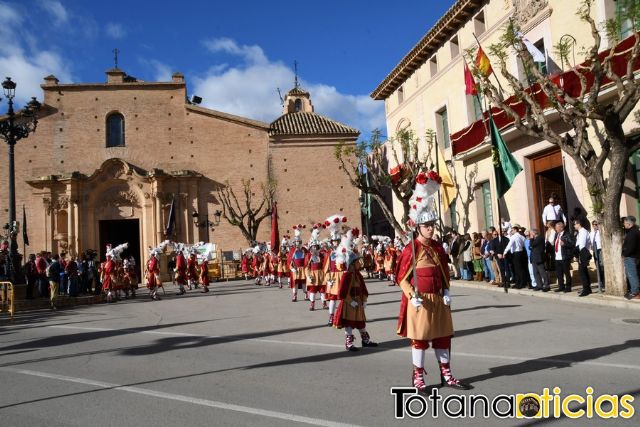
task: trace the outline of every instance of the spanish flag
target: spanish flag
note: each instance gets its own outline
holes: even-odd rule
[[[479,46],[475,62],[476,67],[480,72],[482,74],[486,77],[493,73],[492,67],[490,61],[488,57],[484,52],[481,46]]]

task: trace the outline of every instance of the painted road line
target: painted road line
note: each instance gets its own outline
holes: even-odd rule
[[[38,371],[15,369],[0,368],[0,371],[11,372],[31,376],[52,379],[60,381],[75,383],[96,387],[100,389],[122,391],[142,395],[187,403],[202,406],[260,416],[313,425],[332,427],[352,426],[352,424],[339,423],[320,419],[280,412],[215,401],[176,394],[157,391],[138,387],[134,387],[81,378],[66,376]]]

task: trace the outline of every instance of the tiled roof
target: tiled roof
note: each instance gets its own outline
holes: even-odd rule
[[[309,95],[309,92],[308,92],[304,90],[299,87],[295,87],[289,91],[288,94],[289,95]]]
[[[318,114],[309,112],[296,112],[286,114],[280,117],[271,124],[271,128],[269,132],[270,136],[279,135],[325,135],[338,134],[343,135],[345,134],[356,135],[360,134],[358,130]]]

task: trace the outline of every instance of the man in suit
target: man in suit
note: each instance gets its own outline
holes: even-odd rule
[[[580,219],[574,219],[574,227],[577,233],[576,236],[576,244],[575,248],[578,255],[579,265],[579,274],[583,289],[579,294],[580,297],[584,297],[591,294],[591,284],[588,270],[588,266],[590,262],[591,256],[589,249],[589,232],[583,227]]]
[[[571,261],[573,257],[573,250],[575,246],[575,241],[571,233],[565,230],[565,225],[563,221],[558,221],[555,226],[556,235],[554,241],[554,248],[556,273],[558,280],[558,288],[554,292],[563,292],[567,293],[571,291],[572,281],[571,279],[570,268]]]
[[[499,233],[495,233],[498,234],[491,242],[489,247],[491,255],[494,256],[498,265],[502,279],[502,284],[506,291],[509,286],[508,279],[506,273],[506,261],[504,257],[504,253],[509,241],[509,239]]]
[[[548,274],[545,268],[545,248],[546,244],[544,236],[540,234],[538,229],[534,228],[530,230],[531,240],[531,249],[530,260],[537,285],[535,290],[541,290],[547,293],[550,289],[550,283]]]

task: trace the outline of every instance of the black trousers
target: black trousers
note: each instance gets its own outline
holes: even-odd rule
[[[560,290],[569,291],[571,290],[572,283],[570,269],[571,260],[555,260],[555,265],[556,273],[558,280],[558,286]],[[566,282],[564,281],[566,277]]]
[[[513,253],[512,256],[516,286],[516,288],[524,288],[526,285],[526,275],[528,275],[528,269],[526,252],[523,250],[518,252]]]
[[[579,269],[578,269],[583,291],[587,292],[591,291],[589,274],[588,271],[589,260],[580,260],[579,263]]]

